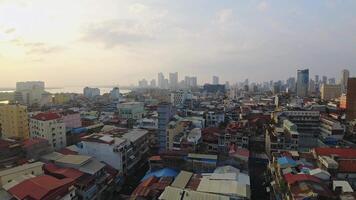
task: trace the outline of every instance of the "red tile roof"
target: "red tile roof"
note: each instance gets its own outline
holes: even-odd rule
[[[284,177],[287,183],[290,185],[294,184],[295,182],[304,181],[310,181],[314,182],[321,183],[321,180],[315,177],[308,174],[294,174],[296,175],[289,173],[287,174],[285,174]]]
[[[356,173],[356,160],[340,160],[338,161],[339,167],[339,169],[337,169],[341,172],[354,173]]]
[[[55,164],[50,163],[45,165],[44,166],[44,170],[48,173],[55,176],[56,175],[58,175],[75,180],[76,180],[80,177],[84,175],[84,173],[76,169],[70,168],[62,168],[55,165]]]
[[[68,189],[72,184],[74,180],[65,178],[60,180],[50,176],[44,175],[45,176],[40,176],[28,179],[9,189],[8,192],[16,198],[22,200],[26,199],[41,200],[45,200],[56,199],[59,197],[63,196],[68,193]]]
[[[32,118],[37,120],[46,121],[53,120],[61,118],[61,116],[60,115],[56,113],[49,112],[47,113],[40,113],[32,117]]]
[[[67,148],[63,148],[57,151],[57,152],[62,154],[65,155],[78,155],[78,152],[71,150]]]
[[[315,148],[315,151],[317,155],[322,156],[329,156],[334,155],[340,158],[356,158],[356,149],[350,148],[330,148],[318,147],[320,148]]]

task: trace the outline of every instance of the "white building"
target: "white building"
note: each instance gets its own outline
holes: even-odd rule
[[[116,100],[119,101],[120,99],[120,89],[118,87],[114,87],[110,92],[110,97],[112,100]]]
[[[27,105],[40,104],[42,97],[42,95],[45,91],[45,83],[41,81],[29,81],[27,82],[18,82],[16,83],[15,100],[16,101],[23,104]]]
[[[212,84],[215,85],[219,84],[219,77],[217,76],[213,76],[212,80]]]
[[[122,103],[118,105],[119,115],[120,118],[125,119],[133,119],[137,120],[142,119],[142,118],[144,114],[144,103],[140,102],[125,102],[127,103]]]
[[[169,83],[171,88],[177,88],[178,86],[178,72],[174,72],[176,73],[170,73],[169,76]]]
[[[100,90],[99,88],[95,88],[85,87],[83,91],[84,96],[88,98],[94,98],[92,97],[100,96]]]
[[[56,113],[39,113],[30,118],[30,137],[33,138],[43,138],[47,140],[55,150],[60,149],[66,147],[66,131],[65,124],[63,123],[60,115]]]
[[[225,116],[223,112],[218,112],[211,111],[207,112],[205,117],[206,123],[206,127],[218,127],[220,123],[224,122],[225,120]]]
[[[147,140],[148,132],[147,130],[139,129],[133,129],[129,130],[125,129],[121,129],[113,129],[106,131],[89,135],[82,138],[82,142],[75,146],[69,147],[72,148],[80,154],[94,157],[100,161],[107,163],[122,173],[126,173],[132,169],[144,158],[144,154],[148,153],[148,144]]]
[[[192,99],[192,95],[190,91],[178,90],[180,91],[176,91],[172,93],[171,94],[171,103],[175,106],[183,105],[184,104],[186,100]]]

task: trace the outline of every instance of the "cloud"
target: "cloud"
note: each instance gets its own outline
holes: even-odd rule
[[[106,48],[112,48],[116,46],[123,45],[133,45],[131,44],[142,42],[153,39],[153,35],[148,31],[144,25],[140,23],[135,20],[108,20],[110,21],[105,21],[94,24],[89,25],[84,32],[83,41],[92,42],[102,43]]]
[[[57,53],[62,51],[66,49],[65,48],[61,46],[56,45],[52,45],[41,42],[27,42],[17,38],[10,41],[12,43],[18,46],[24,47],[26,50],[26,54],[35,54],[39,55],[46,54]]]
[[[266,11],[270,8],[269,4],[265,1],[261,1],[257,6],[257,9],[262,12],[265,12]]]
[[[138,3],[136,3],[129,6],[129,10],[132,14],[133,13],[137,14],[142,13],[148,9],[148,7],[146,5]]]
[[[11,28],[6,30],[5,29],[4,33],[9,34],[13,33],[17,30],[15,28]]]
[[[214,21],[220,24],[225,24],[231,21],[233,17],[233,13],[232,9],[223,9],[219,11],[218,10],[216,17]]]
[[[27,54],[41,54],[39,55],[46,54],[57,53],[63,51],[65,48],[58,46],[52,46],[42,45],[40,46],[36,46],[29,49],[26,53]]]
[[[119,46],[131,46],[135,44],[142,44],[147,42],[156,41],[157,38],[162,39],[162,35],[172,28],[166,17],[168,12],[165,10],[139,3],[128,5],[129,14],[124,18],[113,18],[115,19],[101,21],[87,25],[82,34],[81,41],[97,43],[101,44],[107,48],[113,48]]]

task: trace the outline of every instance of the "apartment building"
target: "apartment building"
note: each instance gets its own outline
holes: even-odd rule
[[[28,117],[27,108],[26,106],[18,105],[0,105],[0,129],[1,137],[4,138],[10,138],[27,139],[29,136],[29,132]]]
[[[66,147],[66,133],[65,124],[64,124],[60,115],[56,113],[52,113],[51,112],[47,113],[39,113],[30,118],[30,137],[33,138],[43,138],[47,140],[55,150],[62,149],[60,148]]]

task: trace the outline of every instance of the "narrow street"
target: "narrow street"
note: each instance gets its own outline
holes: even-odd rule
[[[249,169],[251,185],[251,199],[254,200],[269,200],[270,198],[269,193],[267,193],[265,183],[266,185],[265,174],[265,173],[267,169],[267,164],[260,161],[256,161],[256,159],[250,158],[249,165]]]

